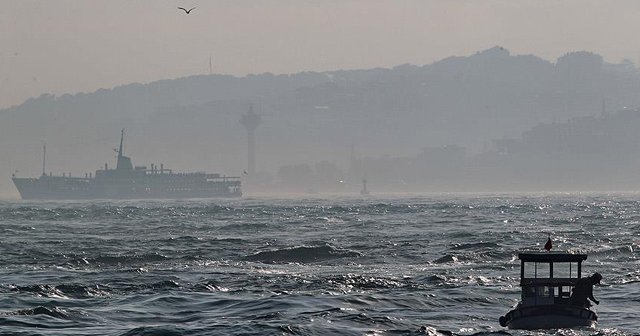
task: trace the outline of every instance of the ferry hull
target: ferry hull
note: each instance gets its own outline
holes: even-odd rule
[[[197,198],[233,198],[242,196],[239,180],[220,178],[220,181],[208,181],[204,178],[193,181],[184,181],[184,174],[173,179],[175,183],[164,183],[160,181],[150,182],[148,178],[135,179],[111,180],[107,182],[89,178],[82,178],[51,176],[42,176],[38,178],[13,178],[14,184],[23,200],[78,200],[101,199],[174,199]],[[167,176],[163,179],[172,180],[171,176]]]
[[[547,329],[574,328],[574,327],[595,328],[597,324],[597,315],[592,311],[586,308],[570,305],[545,305],[541,306],[521,307],[510,311],[504,316],[500,318],[500,324],[511,329],[521,329],[526,330]]]

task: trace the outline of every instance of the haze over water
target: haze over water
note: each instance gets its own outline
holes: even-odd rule
[[[97,335],[120,336],[227,335],[509,335],[638,336],[640,199],[640,176],[640,44],[635,43],[640,25],[640,2],[587,0],[541,1],[353,0],[327,1],[289,0],[147,1],[7,0],[0,15],[0,335]],[[244,199],[225,200],[21,202],[10,177],[85,176],[114,163],[112,150],[123,127],[127,130],[125,152],[139,168],[161,165],[177,173],[203,171],[242,178]],[[583,275],[599,272],[605,277],[596,290],[598,330],[508,331],[497,322],[520,298],[518,252],[541,249],[550,233],[556,250],[588,253]],[[253,135],[239,122],[251,107],[263,119]],[[625,190],[630,193],[517,194],[519,191]],[[354,198],[365,180],[369,181],[373,197]],[[272,195],[276,192],[306,194],[301,199]],[[196,8],[188,15],[177,7]]]
[[[54,2],[12,0],[3,2],[0,25],[0,177],[0,198],[19,198],[9,176],[36,177],[43,173],[42,145],[49,145],[45,174],[84,176],[109,163],[120,129],[127,128],[126,152],[137,166],[164,165],[175,171],[207,171],[237,177],[248,169],[247,131],[239,122],[252,104],[264,122],[256,129],[256,174],[250,178],[265,192],[303,192],[313,189],[323,192],[356,192],[364,175],[381,190],[397,192],[470,191],[529,191],[640,190],[640,134],[639,99],[640,72],[636,66],[640,51],[633,42],[639,27],[640,7],[636,1],[622,0],[613,3],[595,0],[537,1],[457,1],[387,0],[303,1],[283,0],[180,2],[166,0],[150,2],[61,0]],[[177,7],[195,8],[189,15]]]
[[[531,335],[635,335],[640,328],[637,311],[640,288],[639,256],[640,204],[637,194],[430,194],[387,198],[382,196],[296,199],[254,198],[219,200],[96,202],[7,202],[0,204],[0,270],[0,333],[4,335],[295,335],[484,335],[488,334]],[[601,272],[605,280],[594,291],[601,304],[595,307],[599,317],[599,330],[555,330],[531,332],[509,331],[499,326],[498,321],[520,298],[518,251],[540,250],[550,232],[556,249],[588,253],[583,273]]]

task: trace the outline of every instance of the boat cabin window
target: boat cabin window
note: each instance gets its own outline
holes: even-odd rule
[[[559,289],[558,295],[556,295],[560,298],[569,298],[573,287],[569,286],[560,286]]]
[[[554,263],[554,278],[578,278],[578,262],[561,262],[559,263]]]
[[[550,278],[551,263],[547,262],[525,262],[523,266],[524,266],[524,278]]]
[[[535,287],[531,286],[530,287],[526,287],[523,291],[523,296],[526,297],[552,297],[554,292],[553,289],[548,286],[539,286]]]
[[[579,267],[577,262],[554,262],[552,268],[552,263],[548,262],[524,262],[524,277],[532,279],[537,278],[552,278],[577,279]]]
[[[545,286],[527,286],[523,288],[521,302],[525,305],[547,305],[554,304],[556,298],[554,298],[555,291],[555,287]]]

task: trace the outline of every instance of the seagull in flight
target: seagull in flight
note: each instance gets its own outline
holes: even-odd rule
[[[191,11],[197,7],[194,7],[188,10],[182,7],[179,7],[177,8],[183,10],[186,14],[190,14]]]

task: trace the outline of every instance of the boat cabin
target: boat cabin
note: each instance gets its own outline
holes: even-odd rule
[[[512,329],[523,329],[527,330],[542,329],[552,329],[582,327],[594,328],[597,323],[597,316],[595,312],[584,306],[571,304],[570,299],[571,293],[582,274],[582,262],[587,259],[587,254],[573,254],[565,252],[527,252],[518,254],[521,261],[521,279],[522,295],[521,302],[509,312],[499,318],[500,325]]]
[[[574,254],[563,252],[528,252],[518,254],[521,261],[521,280],[520,285],[522,288],[521,306],[529,306],[563,304],[569,304],[569,300],[571,292],[582,273],[582,262],[587,259],[587,254]]]

